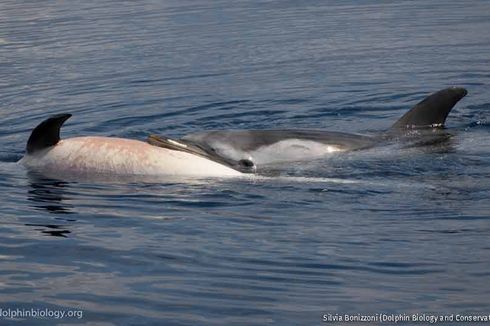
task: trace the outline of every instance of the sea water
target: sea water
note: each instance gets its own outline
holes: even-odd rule
[[[490,139],[488,120],[490,109],[490,4],[485,1],[123,1],[6,1],[0,3],[0,292],[1,324],[13,323],[12,312],[27,324],[144,325],[322,325],[324,315],[478,316],[489,313]],[[143,140],[151,133],[177,138],[189,133],[225,129],[306,128],[369,134],[386,129],[407,110],[430,93],[449,86],[462,86],[470,91],[447,118],[448,141],[430,146],[405,148],[396,144],[363,151],[330,154],[321,159],[273,166],[264,175],[242,179],[221,179],[45,176],[29,172],[14,163],[21,158],[31,130],[49,115],[66,112],[74,114],[62,131],[62,138],[85,135],[113,136]],[[40,312],[36,317],[18,314],[28,311]]]

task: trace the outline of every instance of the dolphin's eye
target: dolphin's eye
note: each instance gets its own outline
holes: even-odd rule
[[[253,167],[254,165],[254,164],[251,160],[247,159],[243,159],[238,162],[240,166],[247,167]]]

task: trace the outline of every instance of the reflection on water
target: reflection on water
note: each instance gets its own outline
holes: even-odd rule
[[[34,172],[28,172],[29,187],[27,200],[33,204],[30,206],[37,210],[44,210],[52,214],[72,214],[73,205],[66,202],[69,198],[67,192],[69,188],[69,182],[54,179],[46,177]],[[66,238],[71,232],[66,224],[55,224],[51,222],[49,223],[25,223],[24,225],[31,227],[38,227],[33,230],[40,231],[42,234],[50,236]],[[72,222],[77,220],[70,218],[58,217],[57,220]]]
[[[65,201],[68,199],[66,190],[69,188],[69,183],[65,181],[62,181],[45,177],[40,174],[33,172],[29,172],[28,175],[29,183],[28,200],[32,202],[32,206],[36,209],[46,210],[50,213],[59,214],[71,214],[72,205],[71,205]]]
[[[27,223],[25,224],[26,226],[43,227],[40,229],[36,229],[34,230],[40,231],[44,234],[51,236],[61,237],[65,237],[66,238],[65,234],[68,234],[72,232],[66,229],[66,225],[45,224],[35,224]]]

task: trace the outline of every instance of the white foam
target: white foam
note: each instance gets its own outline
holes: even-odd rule
[[[253,180],[274,181],[290,182],[307,183],[324,183],[347,184],[356,184],[362,181],[356,180],[342,179],[338,178],[316,177],[308,177],[286,176],[276,176],[272,177],[256,175]]]

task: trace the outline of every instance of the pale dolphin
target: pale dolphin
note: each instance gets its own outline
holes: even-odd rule
[[[154,146],[138,140],[109,137],[78,137],[61,140],[59,135],[61,126],[72,114],[59,114],[51,117],[43,122],[34,129],[27,143],[26,155],[18,162],[31,169],[52,174],[57,173],[69,173],[135,175],[179,175],[202,176],[240,176],[240,172],[228,166],[191,153]]]

